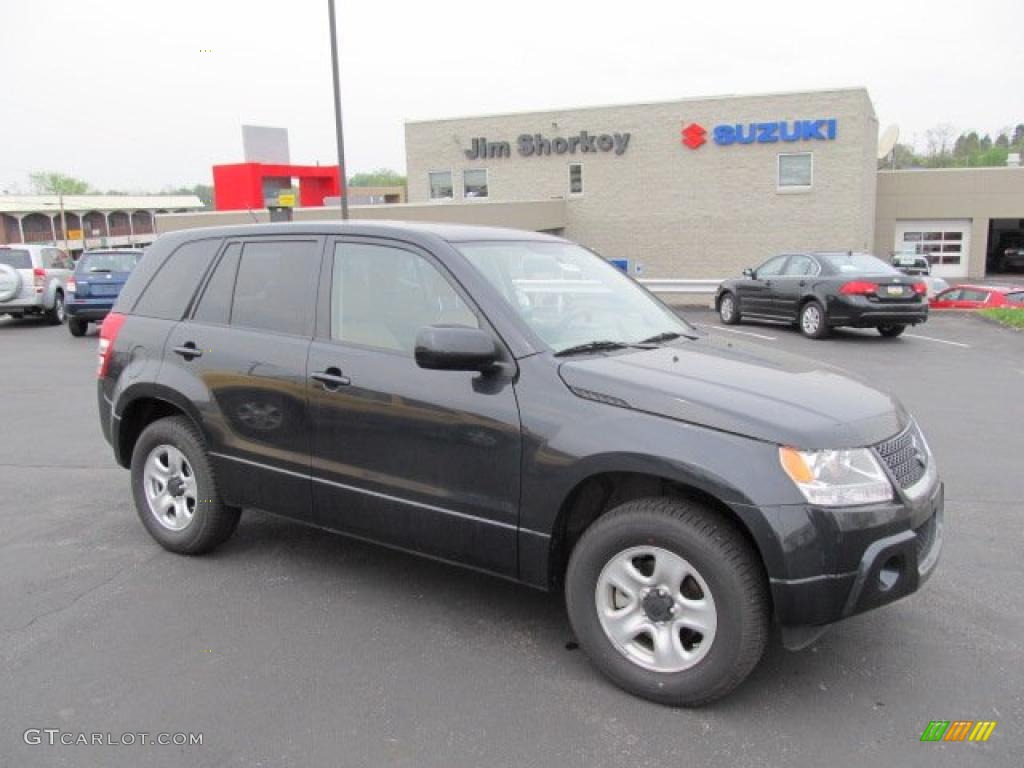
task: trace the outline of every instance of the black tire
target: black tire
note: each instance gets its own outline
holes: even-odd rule
[[[878,326],[877,329],[880,335],[887,338],[894,338],[900,336],[906,329],[906,325],[900,324],[895,324],[893,325],[886,325]]]
[[[719,300],[718,309],[719,316],[723,324],[730,325],[740,324],[741,316],[737,297],[732,292],[728,291],[723,293]]]
[[[48,322],[54,325],[59,325],[63,323],[65,319],[64,294],[59,290],[54,293],[54,302],[53,307],[46,311],[45,315]]]
[[[157,420],[145,428],[135,444],[131,464],[131,485],[137,513],[150,535],[164,548],[175,553],[193,555],[211,551],[228,539],[236,529],[240,516],[240,510],[223,504],[220,499],[213,470],[203,440],[191,421],[181,415]],[[159,522],[155,513],[151,511],[145,488],[144,472],[147,458],[157,446],[172,446],[184,454],[195,476],[198,497],[191,521],[181,530],[172,530]]]
[[[69,317],[68,320],[68,328],[71,335],[75,337],[83,337],[87,331],[88,326],[88,322],[79,318]]]
[[[770,622],[770,599],[761,561],[751,545],[729,520],[699,504],[663,497],[630,501],[608,512],[587,529],[572,551],[566,576],[565,591],[569,619],[581,647],[599,670],[624,690],[651,701],[676,706],[697,706],[726,695],[742,682],[759,663],[768,642]],[[664,672],[646,668],[630,658],[612,642],[602,626],[598,611],[598,585],[603,569],[617,556],[634,546],[659,548],[684,559],[697,570],[711,591],[718,620],[715,635],[705,655],[692,666],[681,671]]]
[[[822,339],[828,335],[829,329],[826,310],[819,301],[813,299],[802,305],[798,318],[798,327],[804,336],[814,339]],[[812,322],[816,312],[817,322]]]

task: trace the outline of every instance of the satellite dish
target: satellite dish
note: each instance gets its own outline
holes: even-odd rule
[[[877,158],[880,160],[886,158],[893,150],[899,138],[899,127],[895,124],[890,124],[879,137],[877,152]]]

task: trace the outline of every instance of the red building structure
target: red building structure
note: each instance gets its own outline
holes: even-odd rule
[[[267,198],[275,198],[279,191],[291,188],[293,179],[297,177],[299,184],[299,206],[304,207],[318,207],[324,205],[324,197],[340,195],[339,166],[312,166],[247,162],[213,166],[214,194],[214,206],[216,210],[265,209]]]

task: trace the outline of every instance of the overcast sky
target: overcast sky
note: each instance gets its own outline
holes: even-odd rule
[[[714,0],[659,2],[604,0],[412,0],[338,0],[342,87],[349,173],[385,166],[404,171],[403,120],[701,96],[865,85],[873,98],[881,126],[898,122],[904,138],[924,144],[924,130],[941,122],[989,133],[1024,120],[1024,75],[1019,0],[846,2]],[[209,181],[211,164],[242,160],[241,123],[287,126],[293,162],[331,164],[335,157],[326,0],[177,0],[167,3],[150,0],[25,0],[4,4],[0,29],[3,116],[0,120],[0,190],[28,192],[27,173],[54,169],[81,177],[101,189],[150,190]]]

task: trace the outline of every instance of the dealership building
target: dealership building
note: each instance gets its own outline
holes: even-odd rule
[[[908,252],[927,254],[937,275],[953,278],[980,278],[996,263],[995,252],[1019,239],[1024,219],[1024,167],[878,171],[879,126],[870,97],[864,88],[691,99],[664,102],[406,122],[407,200],[397,203],[349,195],[352,218],[458,222],[544,231],[565,236],[621,263],[642,280],[729,278],[775,254],[808,250],[871,251],[883,257]],[[239,209],[157,217],[157,231],[270,219],[268,209],[256,209],[267,190],[252,182],[252,201]],[[289,215],[296,220],[336,219],[338,207],[303,194]],[[233,196],[235,188],[219,183],[215,174],[218,201]],[[338,173],[336,167],[314,169],[321,174]],[[274,183],[290,186],[295,179],[281,178]]]
[[[883,256],[908,251],[928,254],[937,274],[952,277],[984,276],[988,251],[998,245],[1004,232],[1020,230],[1024,214],[1024,168],[877,171],[879,125],[866,89],[854,89],[690,99],[666,102],[410,122],[405,125],[409,202],[456,206],[462,209],[493,203],[528,202],[548,206],[561,225],[550,229],[587,245],[608,258],[628,259],[632,273],[651,278],[722,278],[775,254],[800,250],[867,250]]]

